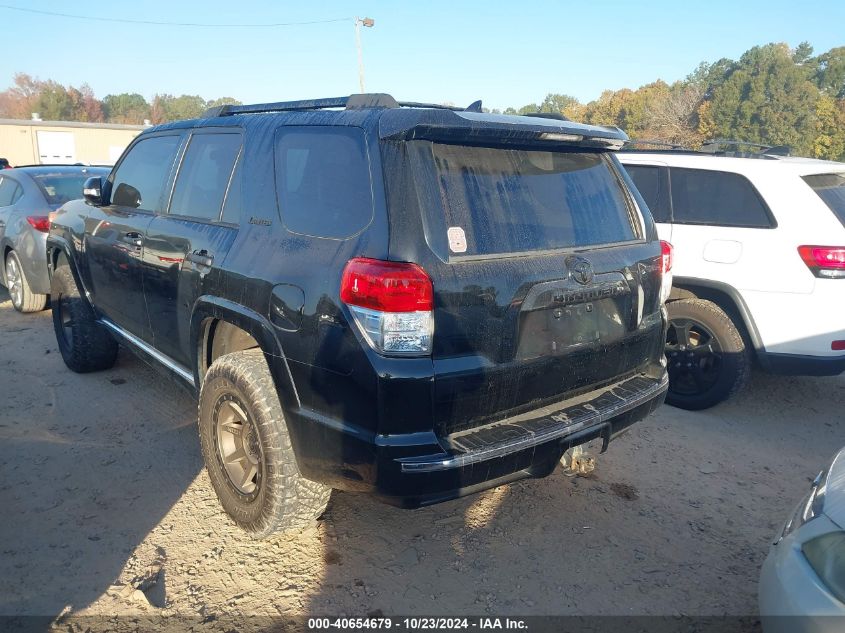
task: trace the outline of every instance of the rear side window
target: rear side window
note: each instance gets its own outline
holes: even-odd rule
[[[174,188],[169,213],[176,215],[187,216],[216,222],[220,217],[225,195],[230,184],[236,160],[241,148],[241,135],[233,133],[222,133],[218,134],[193,134],[181,164]]]
[[[751,228],[771,228],[773,224],[764,202],[753,186],[745,177],[733,173],[705,170],[678,168],[671,168],[671,182],[672,216],[675,223],[742,227]]]
[[[629,241],[637,238],[632,224],[630,207],[621,181],[612,169],[608,158],[599,153],[581,152],[558,152],[477,147],[428,143],[439,195],[435,198],[442,207],[441,213],[445,216],[450,251],[454,254],[475,255],[496,255],[608,244]]]
[[[33,174],[32,177],[38,184],[48,203],[52,205],[63,204],[68,201],[82,198],[82,189],[86,179],[99,173],[90,173],[70,174]]]
[[[655,166],[637,165],[623,165],[628,173],[648,206],[656,222],[670,222],[667,203],[663,194],[665,187],[661,186],[663,179],[660,168]]]
[[[165,182],[169,175],[177,149],[181,140],[179,136],[160,136],[143,139],[133,146],[118,167],[112,181],[111,196],[111,204],[142,209],[159,213],[162,208],[162,194]]]
[[[0,207],[13,205],[22,195],[22,189],[17,182],[7,177],[0,177]]]
[[[833,212],[844,226],[845,224],[845,173],[833,173],[831,174],[824,174],[804,176],[803,179],[822,199]]]
[[[341,239],[357,234],[372,222],[373,202],[369,162],[363,129],[347,127],[306,128],[286,127],[277,131],[275,163],[278,203],[284,224],[291,232],[318,237]]]

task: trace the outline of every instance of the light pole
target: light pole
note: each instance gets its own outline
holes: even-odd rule
[[[374,20],[370,18],[360,18],[356,16],[355,19],[355,32],[358,57],[359,77],[359,85],[361,94],[365,92],[364,69],[360,31],[361,26],[372,28],[374,25]]]

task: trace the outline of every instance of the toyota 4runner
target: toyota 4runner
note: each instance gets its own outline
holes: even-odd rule
[[[431,504],[529,476],[548,476],[567,450],[593,440],[607,442],[662,403],[668,383],[663,352],[672,249],[659,241],[650,214],[613,153],[627,137],[619,130],[548,119],[484,114],[478,102],[466,109],[395,102],[389,95],[356,95],[346,98],[216,108],[200,120],[175,122],[147,130],[133,141],[107,178],[87,181],[83,200],[67,203],[52,221],[48,242],[54,324],[61,355],[69,368],[82,373],[112,366],[119,342],[156,361],[197,393],[201,448],[210,480],[226,512],[255,538],[311,521],[325,509],[331,488],[367,492],[405,508]]]

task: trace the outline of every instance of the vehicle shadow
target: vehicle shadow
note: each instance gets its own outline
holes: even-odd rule
[[[195,405],[188,393],[157,374],[123,349],[113,370],[89,374],[75,374],[66,369],[56,346],[49,311],[33,314],[15,313],[5,289],[0,291],[0,506],[6,514],[0,524],[0,616],[56,616],[69,608],[76,612],[100,598],[117,580],[135,550],[185,492],[200,471],[201,461],[195,430]]]
[[[700,617],[728,616],[728,621],[716,621],[714,630],[758,631],[756,596],[757,577],[772,537],[812,476],[843,440],[845,423],[838,413],[845,402],[844,377],[817,379],[757,375],[742,396],[708,411],[691,412],[665,406],[613,443],[590,478],[566,478],[559,469],[545,479],[522,481],[477,495],[414,511],[395,509],[360,495],[336,493],[323,521],[322,566],[318,587],[307,599],[304,612],[313,615],[530,615]],[[647,619],[636,624],[649,628]]]

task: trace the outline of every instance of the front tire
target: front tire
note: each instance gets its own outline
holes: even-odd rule
[[[201,388],[198,411],[199,433],[203,457],[210,480],[223,508],[235,523],[256,539],[265,539],[277,531],[299,529],[309,526],[325,511],[332,489],[304,478],[299,472],[278,395],[262,351],[258,348],[225,355],[217,359],[208,370]]]
[[[65,260],[60,260],[52,276],[51,283],[51,298],[53,323],[59,349],[66,366],[74,372],[85,373],[107,369],[114,365],[118,350],[118,344],[104,326],[97,322],[96,316],[89,304],[81,297],[69,266]]]
[[[47,302],[47,295],[32,292],[31,288],[23,270],[20,260],[14,251],[10,251],[5,260],[6,283],[14,308],[21,313],[39,312],[45,309]]]
[[[666,304],[669,320],[666,348],[667,366],[670,382],[666,402],[673,406],[690,410],[699,410],[711,407],[735,395],[746,385],[750,375],[751,363],[750,353],[740,332],[725,311],[713,302],[695,298],[690,298],[670,302]]]

